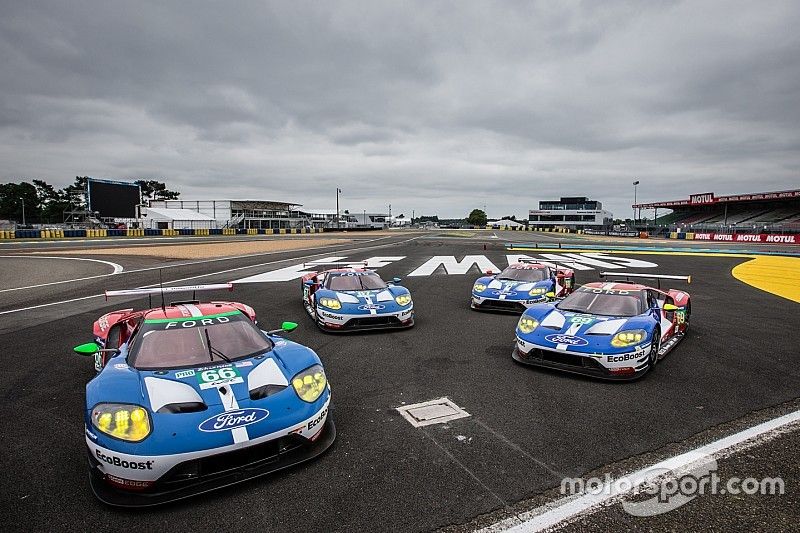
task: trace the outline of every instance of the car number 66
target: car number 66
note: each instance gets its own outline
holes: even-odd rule
[[[215,381],[222,379],[230,379],[236,377],[237,373],[231,368],[222,368],[218,369],[212,369],[201,372],[201,379],[206,382],[210,382]]]

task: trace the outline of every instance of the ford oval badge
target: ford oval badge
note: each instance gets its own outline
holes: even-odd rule
[[[580,337],[570,335],[562,334],[553,334],[545,337],[545,340],[555,344],[563,344],[571,346],[584,346],[588,345],[588,341]]]
[[[241,427],[253,424],[265,419],[270,415],[268,410],[257,408],[243,408],[224,412],[213,416],[203,421],[198,427],[201,431],[208,432],[214,432],[230,430]]]

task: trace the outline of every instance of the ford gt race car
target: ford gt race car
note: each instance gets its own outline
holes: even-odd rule
[[[573,291],[575,278],[573,270],[559,267],[555,268],[535,262],[524,260],[518,263],[512,264],[495,276],[490,270],[475,282],[472,289],[471,308],[481,310],[505,311],[519,313],[537,303],[564,297]]]
[[[414,325],[414,314],[412,298],[408,289],[398,285],[401,279],[397,278],[386,284],[374,270],[363,268],[358,268],[342,263],[328,263],[324,266],[340,266],[344,267],[308,273],[301,280],[304,307],[322,331],[336,332],[375,329],[409,328]],[[320,267],[320,264],[312,263],[308,266]]]
[[[298,326],[286,321],[280,330],[263,331],[257,327],[253,308],[237,302],[177,302],[141,312],[128,309],[111,312],[99,318],[94,325],[94,341],[74,348],[78,354],[94,356],[97,374],[86,386],[85,433],[92,490],[101,501],[114,506],[145,506],[159,504],[212,490],[297,464],[317,456],[329,448],[335,439],[335,426],[328,415],[331,395],[322,363],[313,350],[278,336]],[[110,291],[106,296],[124,296],[232,288],[230,284]]]
[[[511,357],[519,363],[547,367],[609,379],[621,380],[638,378],[653,368],[686,334],[691,312],[690,296],[686,292],[672,289],[666,291],[627,281],[623,282],[596,282],[583,285],[560,302],[534,305],[521,316],[516,329],[516,344]],[[691,281],[691,277],[638,274],[622,274],[625,278],[638,277]]]

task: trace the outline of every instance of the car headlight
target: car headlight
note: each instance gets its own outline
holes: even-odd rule
[[[524,334],[528,334],[534,331],[539,324],[540,323],[536,320],[526,316],[522,316],[520,319],[517,328]]]
[[[480,283],[475,283],[473,287],[473,291],[479,293],[485,291],[487,287],[486,284]]]
[[[410,294],[406,293],[407,294],[402,294],[396,297],[395,300],[396,301],[398,305],[403,306],[409,305],[411,303],[412,299]]]
[[[534,296],[542,295],[546,293],[547,293],[547,289],[543,288],[535,287],[529,291],[529,295]]]
[[[319,304],[330,309],[335,310],[341,309],[342,306],[340,300],[333,298],[324,297],[319,299]]]
[[[93,426],[103,433],[115,438],[132,442],[138,442],[146,438],[151,432],[150,418],[146,410],[142,407],[137,405],[113,403],[102,403],[93,407],[91,417]]]
[[[292,385],[298,396],[303,400],[310,403],[318,399],[325,389],[327,382],[324,370],[321,365],[316,364],[301,372],[292,379]]]
[[[640,343],[646,339],[647,334],[644,330],[639,329],[635,330],[631,330],[618,332],[613,338],[610,344],[615,347],[625,347]]]

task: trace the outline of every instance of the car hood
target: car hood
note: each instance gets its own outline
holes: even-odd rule
[[[138,370],[127,365],[125,352],[110,360],[104,370],[87,385],[87,405],[104,402],[131,403],[145,406],[155,413],[166,404],[200,402],[209,407],[223,405],[225,394],[231,393],[239,402],[249,400],[250,391],[265,385],[287,386],[294,375],[319,361],[315,353],[308,348],[296,343],[278,338],[273,338],[274,346],[272,350],[263,354],[229,363],[217,361],[201,367],[154,370]],[[224,384],[226,388],[223,395],[220,389]]]
[[[536,282],[530,282],[510,280],[501,280],[488,276],[477,279],[475,283],[480,283],[486,286],[486,289],[477,294],[488,297],[497,297],[501,296],[510,297],[521,297],[528,298],[530,291],[534,288],[541,288],[549,290],[552,288],[552,280],[544,280]]]
[[[391,305],[395,304],[395,298],[400,295],[410,293],[407,289],[401,286],[390,286],[384,289],[370,290],[348,291],[335,291],[324,289],[317,291],[317,298],[328,297],[337,299],[344,305],[354,306],[375,305]]]
[[[530,334],[522,334],[517,330],[518,334],[525,338],[545,337],[554,334],[561,334],[579,337],[605,339],[609,342],[614,334],[620,331],[634,329],[649,329],[646,319],[642,316],[626,317],[605,316],[567,311],[563,311],[551,304],[540,304],[532,307],[523,314],[537,320],[540,325]]]

